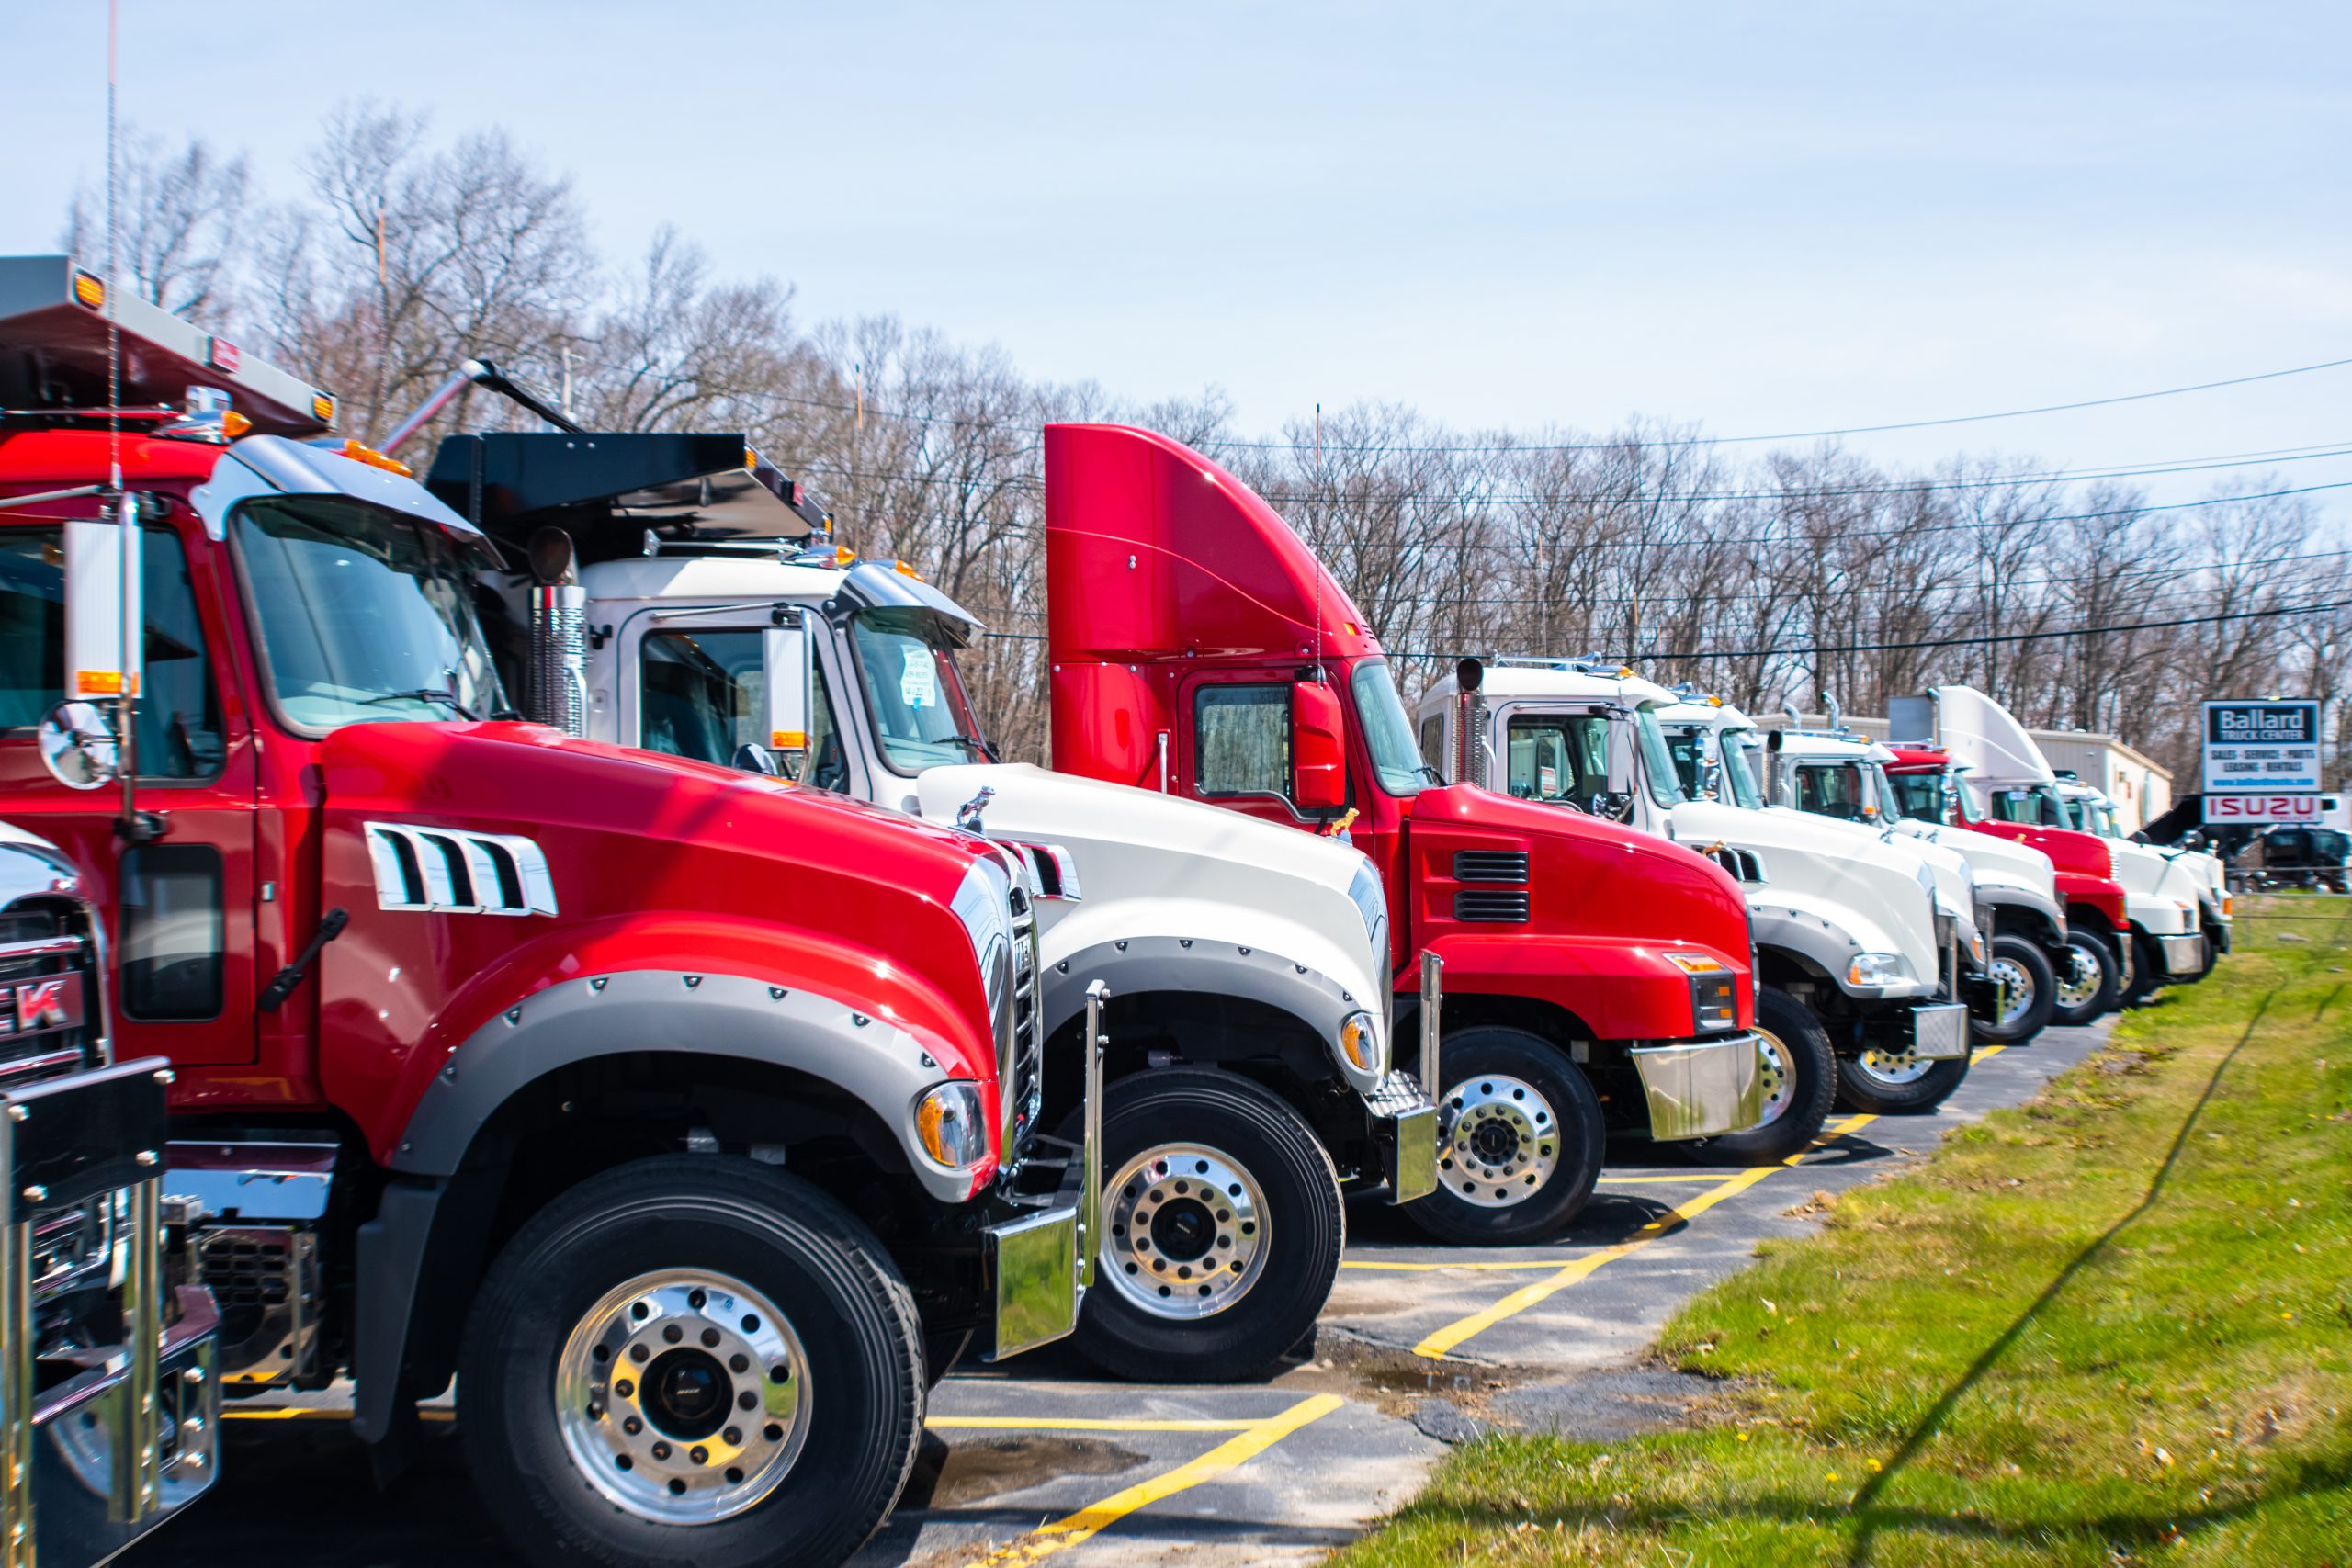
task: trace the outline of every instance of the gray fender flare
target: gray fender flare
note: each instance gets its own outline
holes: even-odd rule
[[[1338,1060],[1339,1026],[1351,1011],[1369,1011],[1387,1028],[1388,998],[1355,998],[1331,977],[1275,953],[1207,938],[1146,937],[1106,942],[1071,953],[1046,966],[1042,1017],[1048,1036],[1083,1011],[1086,984],[1102,978],[1114,997],[1173,991],[1232,997],[1269,1006],[1297,1018],[1317,1033],[1336,1075],[1346,1083],[1352,1076]]]
[[[1814,914],[1750,901],[1758,948],[1776,948],[1796,954],[1815,964],[1843,989],[1843,977],[1854,954],[1860,950],[1849,931]]]
[[[968,1195],[970,1177],[936,1167],[921,1154],[914,1123],[914,1103],[922,1091],[950,1076],[911,1033],[819,995],[740,976],[648,970],[571,980],[537,992],[483,1025],[450,1055],[416,1106],[390,1167],[402,1175],[447,1178],[457,1173],[481,1126],[519,1090],[549,1072],[598,1057],[667,1051],[729,1057],[797,1070],[838,1085],[871,1110],[898,1138],[926,1192],[942,1202],[959,1203]]]
[[[2031,931],[2064,942],[2067,927],[2064,906],[2054,899],[2045,899],[2027,890],[2011,887],[1988,887],[1980,884],[1977,892],[1980,901],[1996,911],[1996,935],[2010,931]]]

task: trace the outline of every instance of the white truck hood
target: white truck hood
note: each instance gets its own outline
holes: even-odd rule
[[[1218,941],[1279,955],[1335,980],[1373,1016],[1385,1040],[1389,1016],[1386,915],[1376,874],[1364,855],[1341,842],[1206,805],[1127,786],[1057,773],[1029,764],[967,764],[927,769],[916,782],[922,818],[948,825],[985,787],[994,792],[981,811],[982,829],[991,838],[1063,846],[1076,860],[1081,898],[1041,901],[1038,928],[1047,964],[1100,942],[1153,937]]]
[[[1938,880],[1917,848],[1903,840],[1888,841],[1876,833],[1849,831],[1851,825],[1792,811],[1747,809],[1703,799],[1676,806],[1668,815],[1675,840],[1702,852],[1718,841],[1749,852],[1759,862],[1766,881],[1745,888],[1751,904],[1798,908],[1840,926],[1860,951],[1897,953],[1910,964],[1915,976],[1931,982],[1939,971],[1932,913]],[[1964,886],[1966,873],[1955,860],[1951,865],[1955,887]],[[1963,900],[1953,912],[1966,914],[1969,906]]]
[[[1957,853],[1966,861],[1979,887],[2007,887],[2027,892],[2053,910],[2059,908],[2052,863],[2040,851],[1987,834],[1900,817],[1893,825],[1899,833]]]
[[[2199,931],[2199,882],[2188,869],[2154,848],[2123,840],[2109,840],[2116,878],[2124,889],[2129,919],[2152,934],[2164,935]]]

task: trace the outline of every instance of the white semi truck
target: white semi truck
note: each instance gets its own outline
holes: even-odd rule
[[[1691,796],[1661,722],[1691,708],[1690,702],[1609,660],[1499,659],[1487,665],[1469,660],[1424,695],[1416,716],[1425,757],[1473,757],[1474,782],[1500,792],[1614,819],[1676,841],[1714,860],[1743,884],[1758,957],[1758,1031],[1768,1048],[1766,1120],[1756,1129],[1707,1141],[1708,1152],[1769,1162],[1808,1145],[1837,1100],[1875,1111],[1924,1111],[1939,1102],[1964,1076],[1971,1049],[1967,1009],[1958,998],[1962,944],[1973,942],[1970,882],[1957,857],[1943,857],[1950,892],[1939,890],[1938,870],[1917,846],[1789,813],[1742,808],[1751,802]],[[1735,711],[1701,706],[1711,748],[1715,717]],[[1473,727],[1468,750],[1459,750],[1463,726]]]
[[[1405,1202],[1434,1190],[1438,1113],[1416,1076],[1393,1053],[1386,910],[1374,868],[1351,847],[1162,795],[997,761],[960,677],[956,654],[982,632],[978,618],[896,561],[862,560],[830,539],[827,518],[735,436],[569,432],[458,435],[441,443],[427,484],[533,565],[492,585],[487,618],[512,627],[548,615],[578,616],[580,657],[569,671],[531,670],[533,716],[626,746],[765,773],[1023,846],[1045,890],[1037,904],[1047,1122],[1078,1116],[1077,1033],[1085,1020],[1084,980],[1109,985],[1101,1245],[1075,1343],[1103,1369],[1132,1379],[1216,1382],[1255,1374],[1308,1336],[1337,1274],[1347,1192],[1376,1190]],[[1434,1066],[1431,1034],[1410,1068]]]
[[[2164,856],[2186,873],[2198,888],[2199,924],[2207,943],[2203,960],[2206,973],[2230,949],[2233,927],[2233,898],[2228,887],[2225,863],[2198,843],[2172,845],[2141,845]],[[2058,803],[2065,814],[2065,825],[2117,843],[2132,842],[2122,829],[2117,805],[2102,791],[2062,774],[2057,784]]]

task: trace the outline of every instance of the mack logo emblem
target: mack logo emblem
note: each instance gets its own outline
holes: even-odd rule
[[[82,1021],[82,983],[79,975],[66,975],[23,982],[11,987],[0,987],[0,1036],[19,1035],[76,1026]]]

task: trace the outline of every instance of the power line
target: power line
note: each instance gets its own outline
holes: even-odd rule
[[[2352,607],[2350,600],[2124,624],[2070,627],[2030,632],[1838,645],[1805,642],[1773,648],[1637,651],[1628,656],[1631,661],[1645,662],[1905,651],[1959,647],[1990,646],[2194,626],[2284,615],[2315,614]],[[1444,659],[1466,656],[1464,650],[1424,647],[1408,657]],[[1390,645],[1383,641],[1384,651],[1403,652],[1411,645]]]
[[[2352,366],[2352,357],[2154,390],[2011,410],[1922,420],[1731,436],[1690,437],[1678,445],[1724,446],[1818,439],[1934,428],[2014,419],[2129,403],[2235,387]],[[1382,452],[1559,451],[1605,450],[1629,444],[1622,440],[1577,443],[1415,446],[1379,444],[1351,447],[1325,442],[1324,450]],[[1299,442],[1206,441],[1201,444],[1220,448],[1298,449]]]
[[[1860,497],[1896,496],[2082,483],[2205,472],[2352,457],[2352,446],[2330,445],[2322,448],[2287,448],[2279,456],[2184,460],[2145,467],[2119,466],[1950,479],[1918,479],[1868,485],[1656,493],[1639,491],[1544,495],[1481,493],[1475,485],[1448,493],[1405,491],[1353,494],[1339,490],[1318,492],[1256,491],[1270,505],[1306,507],[1427,505],[1471,511],[1485,509],[1587,508],[1762,502],[1791,502]],[[1043,480],[1025,473],[982,480],[967,475],[889,473],[818,466],[799,468],[801,476],[955,488],[1035,495],[1044,492]]]

